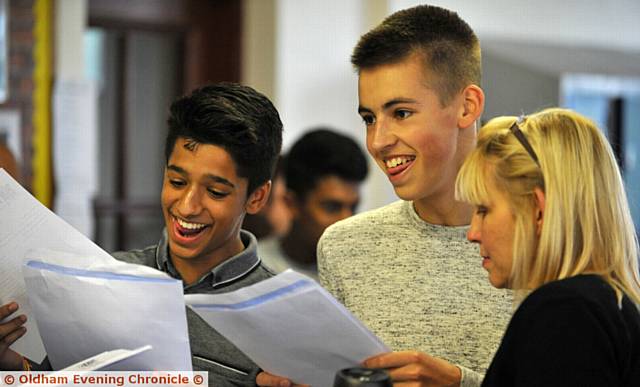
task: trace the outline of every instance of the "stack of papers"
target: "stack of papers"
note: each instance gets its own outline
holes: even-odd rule
[[[151,344],[154,348],[119,364],[119,370],[192,370],[182,283],[152,268],[124,263],[116,260],[41,204],[4,171],[0,169],[0,257],[4,267],[0,274],[0,303],[5,304],[14,300],[21,306],[17,314],[27,314],[27,333],[12,345],[12,349],[40,364],[47,354],[54,369],[61,369],[103,352],[121,348],[132,349]]]
[[[248,287],[229,293],[210,295],[185,295],[186,303],[214,328],[237,346],[263,369],[274,374],[288,377],[296,383],[318,386],[332,386],[336,371],[358,365],[368,357],[390,350],[343,306],[313,280],[289,269],[283,273]]]
[[[112,370],[178,370],[191,371],[191,357],[183,293],[182,282],[168,277],[136,275],[119,272],[119,267],[144,268],[137,265],[129,265],[115,261],[110,270],[88,270],[48,263],[44,259],[40,261],[30,260],[24,267],[24,277],[31,306],[53,369],[58,370],[99,353],[119,348],[136,348],[151,344],[154,349],[126,361],[119,362]],[[47,258],[55,257],[55,253],[48,253]]]

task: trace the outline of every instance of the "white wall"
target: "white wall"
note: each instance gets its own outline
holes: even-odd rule
[[[284,152],[306,130],[319,125],[331,126],[351,136],[360,144],[365,153],[365,130],[357,111],[357,76],[350,63],[351,52],[360,36],[387,15],[387,1],[354,0],[350,1],[334,0],[317,1],[313,0],[280,0],[263,2],[259,0],[248,0],[245,4],[245,21],[258,22],[257,26],[245,26],[246,47],[262,52],[264,47],[275,46],[273,81],[265,80],[261,82],[255,71],[261,71],[263,76],[269,76],[262,70],[270,65],[268,56],[245,51],[245,58],[255,62],[244,66],[243,76],[247,83],[258,88],[262,86],[268,89],[273,85],[273,90],[262,90],[268,95],[272,92],[274,102],[279,111],[284,124]],[[395,195],[385,176],[370,159],[370,175],[363,188],[361,210],[374,208],[392,201]],[[269,29],[269,16],[274,16],[275,42],[271,43],[263,34]],[[274,13],[267,8],[269,3],[273,3]],[[255,65],[262,62],[264,66]]]
[[[363,23],[361,2],[336,0],[317,1],[313,0],[283,0],[277,2],[276,61],[276,85],[275,98],[285,123],[285,145],[290,145],[308,126],[321,125],[335,125],[361,140],[363,139],[363,127],[357,113],[357,77],[349,63],[350,53],[361,33]]]
[[[241,69],[242,83],[251,86],[274,101],[274,95],[276,43],[275,28],[275,0],[245,0],[243,8],[242,58]]]
[[[87,24],[87,4],[86,0],[58,0],[54,2],[55,10],[54,9],[55,22],[55,75],[57,80],[84,80],[85,75],[83,42],[85,29]]]
[[[563,44],[573,46],[604,47],[640,51],[640,0],[538,0],[534,1],[524,0],[493,0],[489,1],[469,0],[433,0],[428,3],[451,9],[455,11],[470,24],[481,40],[494,38]],[[391,10],[394,11],[426,2],[411,0],[389,0]]]
[[[521,65],[510,62],[485,51],[483,55],[483,77],[482,86],[486,96],[485,110],[482,117],[485,121],[497,116],[510,115],[529,114],[547,107],[559,105],[559,77],[536,71]]]

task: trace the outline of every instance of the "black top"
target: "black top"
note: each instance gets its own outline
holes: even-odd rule
[[[546,284],[534,291],[523,301],[510,322],[501,344],[486,374],[482,386],[581,386],[640,386],[640,314],[637,307],[625,296],[619,306],[614,289],[597,275],[581,275]]]

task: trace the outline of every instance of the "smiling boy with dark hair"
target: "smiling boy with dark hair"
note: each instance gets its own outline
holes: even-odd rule
[[[115,257],[123,261],[153,267],[183,281],[185,294],[204,293],[208,294],[229,292],[256,283],[272,276],[272,272],[263,266],[257,254],[257,240],[252,234],[240,229],[246,213],[257,213],[267,200],[271,186],[270,179],[281,149],[282,137],[282,125],[277,111],[268,98],[249,87],[231,83],[221,83],[196,89],[189,95],[177,99],[170,107],[169,130],[165,147],[166,162],[161,197],[162,209],[166,227],[158,244],[144,249],[114,253]],[[257,365],[191,310],[186,309],[193,367],[194,371],[208,371],[209,386],[254,386],[259,369]],[[0,324],[0,370],[30,370],[31,363],[8,347],[25,333],[25,315],[20,315]],[[18,309],[16,302],[0,306],[0,320],[4,320]],[[151,321],[148,328],[154,329]]]
[[[224,83],[197,89],[190,95],[177,99],[170,107],[169,130],[165,146],[166,162],[161,199],[166,228],[158,244],[145,249],[113,254],[120,260],[154,267],[184,281],[184,294],[229,292],[258,282],[271,276],[271,272],[263,267],[256,253],[257,241],[253,235],[240,229],[245,214],[258,212],[268,198],[271,185],[270,178],[281,148],[282,136],[282,124],[275,108],[267,98],[251,88],[235,84]],[[192,311],[187,309],[191,350],[194,370],[209,371],[209,386],[253,386],[259,367]]]

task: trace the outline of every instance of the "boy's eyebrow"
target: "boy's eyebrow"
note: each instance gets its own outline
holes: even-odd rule
[[[383,110],[385,110],[389,109],[395,105],[399,104],[408,103],[416,103],[418,102],[414,99],[410,98],[395,98],[390,100],[383,104]]]
[[[410,98],[395,98],[385,102],[382,106],[382,110],[387,110],[398,104],[409,103],[413,104],[418,103],[418,101],[414,99]],[[358,112],[359,114],[366,113],[372,113],[372,110],[368,108],[361,105],[360,104],[358,108]]]
[[[209,179],[214,181],[215,182],[223,184],[228,186],[231,188],[235,188],[235,186],[232,182],[225,178],[217,175],[211,174],[206,174],[205,176]],[[167,166],[167,170],[171,170],[183,175],[189,175],[187,171],[180,167],[172,164],[171,164]]]
[[[358,107],[358,114],[367,113],[371,113],[373,112],[369,109],[360,105]]]

